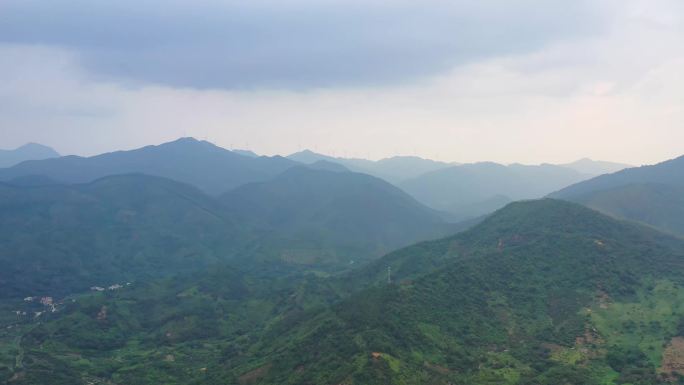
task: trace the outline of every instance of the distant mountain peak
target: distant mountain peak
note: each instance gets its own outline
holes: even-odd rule
[[[32,149],[36,148],[43,149],[48,149],[54,151],[51,147],[38,143],[33,142],[29,142],[17,148],[17,150],[22,149]]]
[[[578,172],[585,174],[597,175],[613,173],[633,166],[627,164],[605,161],[594,160],[588,157],[584,157],[582,158],[570,163],[559,165],[561,166],[572,169]]]
[[[170,142],[124,151],[117,151],[89,157],[64,157],[57,159],[47,159],[23,164],[0,171],[0,180],[7,181],[24,175],[44,175],[63,183],[86,183],[108,175],[138,173],[168,178],[193,185],[211,194],[220,194],[243,184],[270,179],[296,164],[296,162],[276,157],[266,157],[252,158],[228,150],[206,141],[190,137],[183,137]]]
[[[240,155],[241,155],[254,158],[256,158],[260,156],[256,153],[250,150],[240,149],[232,149],[231,151]]]
[[[12,150],[0,150],[0,168],[13,166],[22,162],[30,160],[38,160],[61,157],[59,153],[50,147],[38,143],[30,142]]]
[[[178,142],[179,143],[187,142],[188,143],[200,142],[201,141],[193,137],[181,137],[173,141],[169,142],[170,143]]]
[[[325,160],[320,160],[308,165],[309,168],[318,170],[322,170],[338,172],[349,172],[348,168],[338,163]]]
[[[194,146],[202,144],[203,145],[209,145],[213,146],[218,147],[212,143],[204,140],[200,140],[193,137],[182,137],[175,140],[168,142],[163,143],[158,146],[175,145],[187,145]]]

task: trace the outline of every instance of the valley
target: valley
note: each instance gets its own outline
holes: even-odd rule
[[[275,0],[142,1],[0,0],[0,385],[684,385],[684,0],[457,0],[453,1]]]
[[[645,384],[675,382],[684,376],[684,335],[684,240],[644,224],[622,221],[599,212],[630,219],[597,205],[601,198],[576,199],[587,206],[549,198],[510,202],[502,197],[478,208],[486,214],[458,223],[452,213],[427,206],[388,181],[349,169],[330,158],[292,166],[270,178],[246,183],[220,194],[211,194],[198,185],[143,172],[166,157],[167,145],[144,149],[147,159],[137,150],[108,166],[117,171],[123,161],[129,173],[102,176],[90,182],[57,180],[52,172],[36,176],[23,165],[0,172],[13,177],[0,186],[0,257],[3,261],[0,330],[0,376],[7,384],[388,384],[559,384]],[[185,140],[169,144],[177,156],[192,156],[199,146],[229,159],[258,156],[222,152],[206,143]],[[485,166],[500,171],[494,179],[505,180],[506,167]],[[487,186],[494,193],[506,193],[505,184]],[[484,180],[492,177],[473,168],[468,172]],[[534,192],[519,192],[539,196],[556,181]],[[666,213],[648,205],[641,212]],[[240,158],[235,167],[253,167]],[[560,166],[544,166],[552,175]],[[623,201],[606,197],[613,206]]]

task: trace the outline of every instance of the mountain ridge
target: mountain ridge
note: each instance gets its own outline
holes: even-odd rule
[[[199,141],[193,138],[181,138],[176,141],[124,151],[117,151],[89,157],[68,156],[55,159],[28,161],[10,168],[0,169],[0,180],[7,180],[26,175],[43,175],[62,182],[71,183],[85,183],[108,175],[138,173],[165,177],[194,185],[211,194],[219,194],[245,183],[268,179],[297,164],[282,157],[258,157],[254,158],[237,154],[205,141]]]
[[[56,158],[60,156],[60,154],[52,148],[41,144],[30,142],[12,150],[6,150],[0,149],[0,168],[13,166],[22,162],[30,160],[38,160],[43,159]]]

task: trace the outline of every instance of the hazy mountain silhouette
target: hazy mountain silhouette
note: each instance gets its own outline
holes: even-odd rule
[[[288,158],[302,163],[309,164],[322,160],[340,164],[353,171],[360,172],[375,176],[395,184],[407,179],[415,177],[425,173],[450,166],[450,164],[413,156],[396,156],[375,161],[365,159],[351,158],[338,158],[316,153],[309,150],[305,150],[300,152],[289,155]]]
[[[236,149],[231,150],[231,151],[240,155],[246,156],[254,158],[256,158],[260,156],[254,152],[250,150]]]
[[[357,260],[369,259],[413,242],[443,235],[449,229],[438,213],[419,203],[407,194],[385,181],[375,177],[359,173],[324,170],[300,166],[292,168],[269,181],[247,184],[225,194],[221,198],[222,202],[234,211],[248,217],[257,219],[271,228],[282,238],[286,239],[283,253],[290,253],[293,260],[299,252],[301,258]]]
[[[55,158],[61,156],[54,149],[37,143],[29,143],[13,150],[4,150],[0,149],[0,168],[10,167],[28,160],[38,160],[51,158]]]
[[[603,175],[569,186],[549,195],[558,198],[566,198],[595,191],[597,191],[638,183],[656,183],[672,185],[684,185],[684,156],[653,165],[644,166],[625,169],[611,174]]]
[[[599,175],[613,173],[633,166],[625,164],[605,161],[596,161],[588,158],[584,158],[574,162],[560,165],[561,166],[569,168],[583,174],[594,175]]]
[[[262,262],[283,273],[301,268],[337,270],[348,269],[353,263],[376,258],[389,251],[416,241],[438,237],[457,227],[446,224],[436,212],[420,204],[399,189],[380,179],[360,173],[314,169],[306,166],[296,166],[266,182],[246,184],[218,198],[210,196],[193,186],[166,178],[139,174],[108,176],[86,184],[61,184],[41,176],[18,177],[10,183],[0,183],[0,285],[4,296],[22,297],[31,293],[69,294],[109,282],[146,279],[198,270],[219,263],[229,263],[246,268]]]
[[[611,174],[604,175],[570,186],[549,195],[553,197],[574,201],[614,216],[642,222],[679,235],[684,235],[684,177],[684,156],[654,165],[630,168]]]
[[[323,170],[341,172],[349,172],[350,170],[344,166],[338,163],[331,162],[326,160],[320,160],[305,166],[312,169]]]
[[[423,203],[433,208],[471,217],[482,215],[499,208],[512,200],[540,198],[553,191],[585,179],[588,177],[568,168],[547,164],[532,166],[516,164],[507,166],[490,162],[454,166],[427,173],[401,183],[400,187]]]
[[[173,142],[127,151],[120,151],[89,157],[68,156],[59,158],[25,162],[10,168],[0,170],[0,180],[7,181],[20,176],[33,175],[43,175],[60,182],[75,183],[86,183],[109,175],[137,173],[164,177],[194,185],[211,194],[219,194],[246,183],[268,179],[297,164],[283,157],[255,157],[244,156],[216,146],[208,142],[189,138],[183,138]]]

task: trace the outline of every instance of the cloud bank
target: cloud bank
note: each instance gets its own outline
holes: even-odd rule
[[[557,40],[595,34],[605,25],[605,16],[587,0],[560,2],[541,0],[506,1],[502,0],[353,1],[129,1],[4,0],[0,8],[0,41],[12,44],[34,44],[61,47],[76,53],[79,62],[92,76],[103,79],[179,87],[235,89],[271,88],[304,89],[315,87],[360,86],[400,83],[446,71],[457,65],[495,56],[530,52]]]
[[[183,135],[205,138],[225,147],[246,147],[265,154],[284,154],[307,148],[338,155],[377,158],[398,154],[414,154],[448,161],[565,162],[586,156],[635,164],[649,163],[684,154],[684,74],[684,3],[676,0],[640,0],[580,2],[530,1],[438,2],[421,3],[383,2],[358,3],[326,0],[311,2],[203,2],[196,8],[181,2],[143,2],[139,9],[127,2],[68,2],[48,2],[0,2],[0,147],[8,149],[32,140],[55,146],[62,153],[92,154],[171,140]],[[223,26],[228,9],[243,9],[232,26]],[[387,47],[387,56],[376,52],[377,47]],[[311,68],[297,63],[316,63]]]

